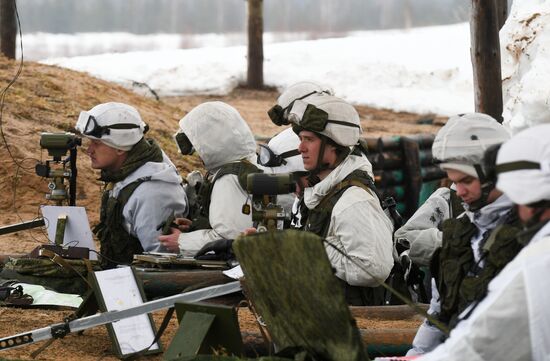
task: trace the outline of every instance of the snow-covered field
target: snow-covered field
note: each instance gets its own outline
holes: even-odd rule
[[[307,79],[330,85],[338,95],[354,103],[422,113],[451,114],[473,110],[473,101],[471,80],[472,74],[469,58],[469,29],[467,23],[448,26],[421,28],[410,30],[372,31],[352,33],[344,38],[339,38],[266,44],[264,48],[264,76],[266,84],[283,88],[297,81]],[[247,62],[245,45],[237,46],[210,46],[192,49],[170,49],[47,59],[42,62],[88,72],[103,79],[130,86],[133,81],[146,83],[160,95],[182,95],[194,93],[225,94],[245,79]]]
[[[311,80],[331,86],[337,95],[353,103],[410,112],[449,115],[474,111],[472,68],[470,57],[470,31],[467,23],[453,25],[397,30],[355,32],[339,38],[279,42],[273,34],[267,35],[264,47],[264,77],[266,85],[283,88],[299,80]],[[199,93],[226,94],[245,80],[247,63],[245,45],[233,45],[243,40],[236,35],[225,36],[210,34],[194,39],[196,48],[182,49],[181,38],[157,35],[137,40],[135,35],[118,33],[114,34],[96,34],[105,48],[115,48],[116,43],[134,44],[131,49],[156,49],[118,53],[45,59],[41,62],[87,72],[97,77],[131,87],[133,82],[146,83],[160,95],[182,95]],[[501,32],[501,55],[503,67],[504,120],[515,130],[550,119],[550,58],[548,46],[550,42],[550,1],[513,2],[509,17]],[[45,35],[40,41],[46,48],[60,46],[61,38],[49,38]],[[90,35],[83,35],[78,42],[80,47],[99,43]]]

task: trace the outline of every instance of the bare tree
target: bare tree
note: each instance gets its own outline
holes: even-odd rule
[[[247,84],[250,87],[254,89],[261,89],[263,86],[263,29],[263,0],[248,0],[248,61]]]
[[[505,22],[508,16],[508,1],[506,0],[496,0],[496,8],[498,19],[498,28],[501,29]]]
[[[497,12],[497,0],[472,0],[472,6],[470,23],[471,39],[471,60],[473,65],[475,106],[476,111],[487,114],[502,122],[503,101],[502,96],[502,84],[500,51],[499,34],[499,16]]]
[[[0,50],[3,55],[10,59],[15,59],[17,26],[15,8],[15,0],[0,0]]]
[[[413,19],[412,12],[412,8],[409,0],[404,0],[403,7],[403,28],[408,29],[412,28],[413,22],[412,17]]]

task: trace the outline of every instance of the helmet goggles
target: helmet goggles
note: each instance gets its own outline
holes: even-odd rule
[[[271,109],[268,110],[268,115],[274,124],[278,126],[286,125],[290,124],[288,117],[288,113],[290,109],[292,109],[293,105],[296,100],[301,100],[314,94],[320,93],[316,91],[312,91],[298,98],[293,101],[287,106],[283,108],[282,106],[278,104],[274,105]]]
[[[176,144],[179,151],[182,155],[189,155],[193,154],[195,150],[192,144],[186,134],[182,132],[177,132],[179,133],[174,134],[174,139]]]
[[[288,115],[288,120],[298,127],[302,129],[314,132],[323,132],[329,123],[338,124],[344,126],[357,127],[355,128],[361,129],[359,124],[356,124],[344,121],[334,120],[329,119],[328,113],[312,104],[311,104],[298,100],[294,102],[293,106]]]
[[[277,167],[286,164],[286,159],[300,154],[297,149],[290,150],[282,153],[281,154],[277,154],[270,149],[269,146],[263,144],[259,144],[259,149],[257,157],[257,163],[263,166],[270,167]]]
[[[140,128],[141,126],[136,124],[128,123],[121,123],[109,125],[102,126],[98,124],[97,119],[92,115],[85,111],[82,111],[79,116],[76,127],[83,135],[92,137],[97,138],[101,138],[105,135],[111,135],[111,129],[122,130]],[[148,127],[146,124],[143,133],[147,133]]]

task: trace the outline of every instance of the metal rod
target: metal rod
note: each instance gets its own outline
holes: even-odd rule
[[[11,233],[24,230],[40,227],[45,225],[44,219],[40,218],[40,219],[33,220],[31,221],[27,221],[20,223],[0,227],[0,235],[8,234]]]
[[[59,323],[0,339],[0,351],[23,346],[48,339],[64,337],[68,333],[76,332],[114,322],[122,319],[173,307],[176,302],[195,302],[236,292],[241,290],[240,282],[236,281],[225,284],[212,286],[176,295],[144,303],[140,305],[117,311],[110,311],[76,319],[67,323]]]

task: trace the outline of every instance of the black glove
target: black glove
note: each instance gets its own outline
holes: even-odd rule
[[[232,250],[232,246],[233,240],[229,239],[219,239],[208,243],[200,249],[197,253],[194,258],[198,260],[222,260],[227,261],[235,258]]]

